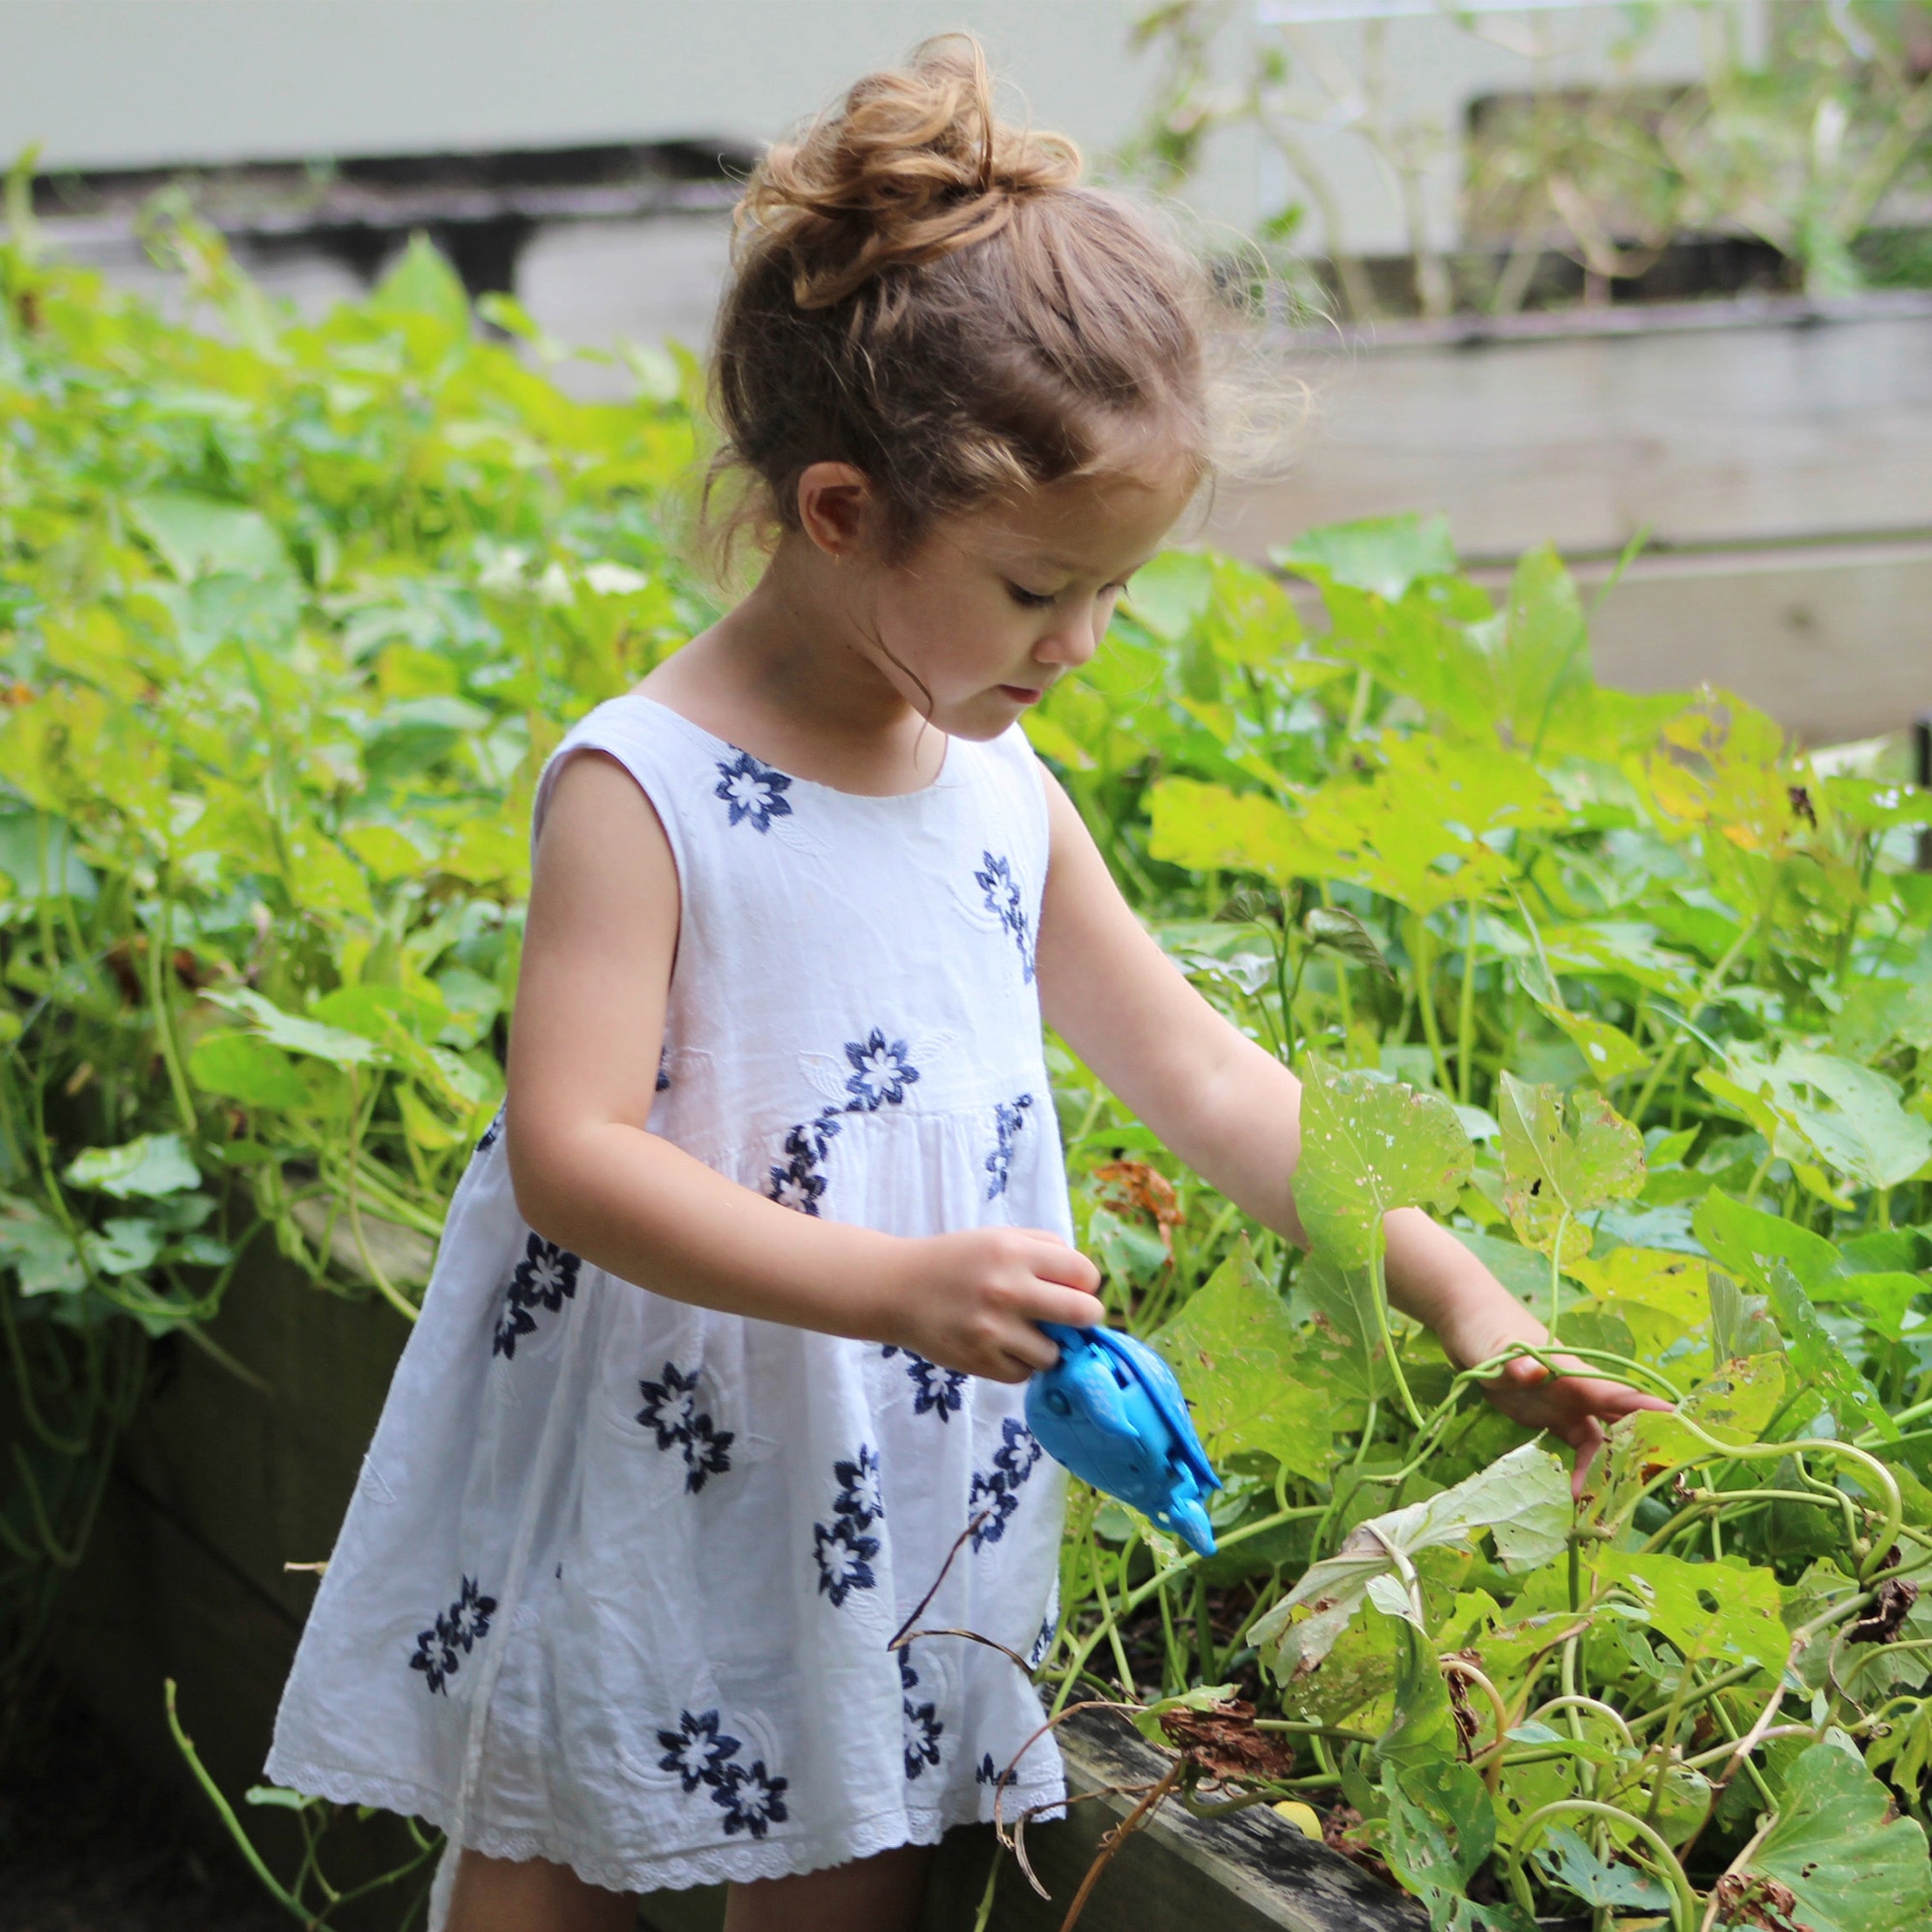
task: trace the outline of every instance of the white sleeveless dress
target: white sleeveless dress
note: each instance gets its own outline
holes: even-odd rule
[[[499,1116],[457,1188],[433,1277],[306,1627],[278,1716],[268,1775],[298,1791],[417,1815],[488,1855],[555,1860],[611,1889],[642,1890],[802,1872],[936,1837],[952,1824],[1013,1813],[1063,1794],[1037,1693],[1007,1656],[952,1635],[887,1648],[976,1521],[917,1628],[971,1631],[1036,1657],[1052,1633],[1063,1479],[1024,1426],[1022,1388],[969,1378],[902,1350],[696,1308],[606,1274],[528,1228],[513,1200]],[[1071,1234],[1033,962],[1049,840],[1040,772],[1017,726],[988,745],[951,740],[940,779],[910,796],[862,797],[784,775],[636,692],[598,707],[563,739],[537,790],[537,820],[564,757],[591,748],[619,759],[655,805],[682,887],[681,923],[652,1128],[731,1179],[798,1210],[909,1236],[1002,1222]]]

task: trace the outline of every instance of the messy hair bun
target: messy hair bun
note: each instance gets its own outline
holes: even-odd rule
[[[982,55],[974,42],[929,43],[909,71],[874,72],[854,85],[837,113],[814,126],[803,139],[772,148],[738,210],[741,224],[758,231],[767,247],[782,247],[793,269],[793,298],[802,309],[828,308],[890,267],[922,265],[999,234],[1009,224],[1019,200],[1071,187],[1080,176],[1080,155],[1066,138],[1005,126],[996,119]]]
[[[909,545],[937,516],[1096,469],[1119,447],[1122,429],[1155,433],[1200,472],[1208,464],[1202,328],[1207,280],[1193,262],[1125,201],[1080,185],[1080,155],[1070,140],[1000,122],[980,47],[968,36],[949,36],[919,47],[903,70],[868,74],[796,139],[774,147],[755,170],[737,210],[732,276],[722,305],[713,353],[713,400],[724,437],[712,481],[737,471],[751,486],[736,520],[795,528],[798,477],[816,461],[849,462],[873,483],[895,549]]]

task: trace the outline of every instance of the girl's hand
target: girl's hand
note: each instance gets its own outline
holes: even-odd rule
[[[1055,1235],[1041,1230],[988,1227],[908,1240],[890,1288],[889,1331],[881,1337],[945,1367],[1004,1382],[1017,1382],[1058,1361],[1059,1348],[1037,1324],[1046,1321],[1082,1328],[1102,1324],[1105,1311],[1096,1294],[1101,1276],[1094,1264]]]
[[[1505,1414],[1525,1427],[1547,1431],[1570,1444],[1576,1455],[1572,1492],[1580,1498],[1591,1463],[1605,1439],[1605,1424],[1639,1410],[1664,1410],[1670,1406],[1656,1396],[1590,1375],[1582,1362],[1559,1353],[1552,1358],[1566,1372],[1552,1375],[1541,1361],[1521,1355],[1506,1363],[1499,1375],[1480,1384],[1489,1400]]]

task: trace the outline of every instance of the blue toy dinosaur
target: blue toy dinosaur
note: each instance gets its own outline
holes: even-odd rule
[[[1026,1401],[1027,1424],[1047,1453],[1084,1481],[1137,1509],[1205,1556],[1214,1553],[1215,1540],[1204,1503],[1207,1492],[1223,1487],[1204,1453],[1179,1384],[1165,1361],[1130,1335],[1104,1327],[1079,1329],[1056,1323],[1039,1324],[1062,1349],[1059,1363],[1031,1377]]]

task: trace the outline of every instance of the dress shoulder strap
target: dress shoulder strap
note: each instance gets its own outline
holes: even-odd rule
[[[694,781],[718,755],[709,734],[662,703],[634,691],[599,704],[569,729],[546,761],[534,793],[531,833],[532,851],[559,774],[572,755],[585,752],[603,753],[620,763],[649,799],[665,831],[681,878],[688,875],[688,833],[685,805]]]

